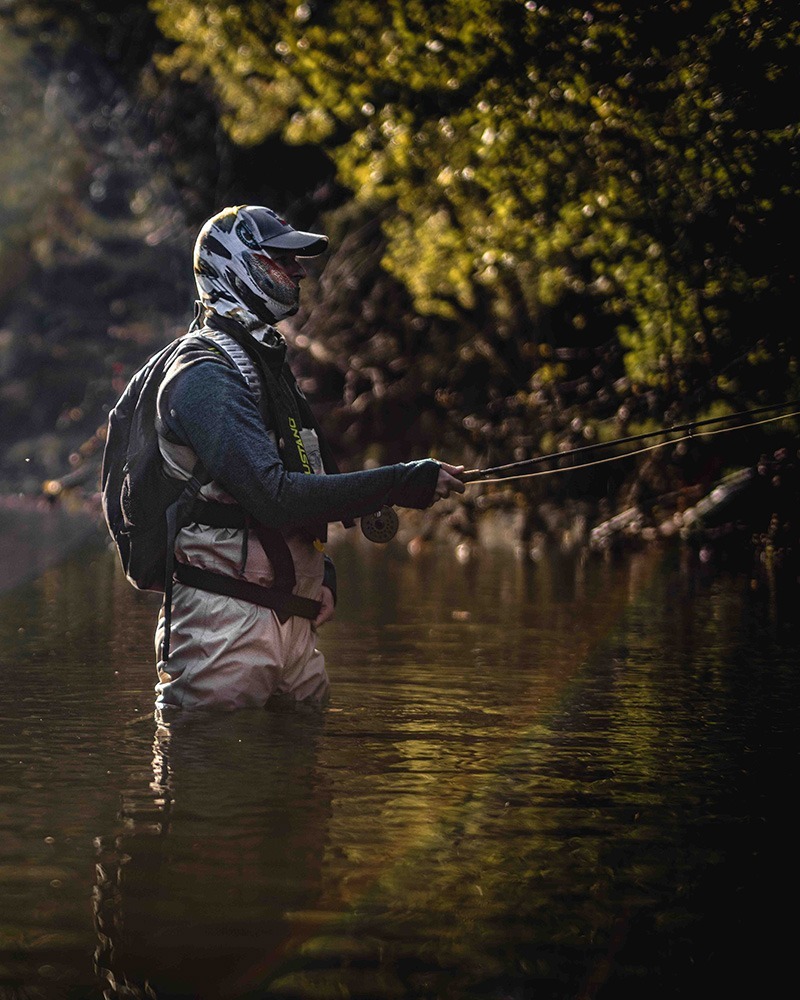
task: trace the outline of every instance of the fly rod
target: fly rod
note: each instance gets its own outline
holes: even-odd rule
[[[650,451],[691,438],[695,430],[743,418],[800,406],[798,400],[783,403],[767,405],[718,417],[692,421],[640,434],[594,443],[509,464],[483,469],[466,470],[457,477],[467,485],[482,482],[493,482],[565,472],[613,461]],[[532,471],[537,465],[621,445],[641,442],[656,437],[682,433],[687,436],[675,440],[671,439],[622,455],[618,455],[581,464],[540,471]],[[383,506],[379,512],[360,518],[362,533],[371,541],[381,543],[389,542],[397,533],[399,521],[396,511],[391,506]],[[705,432],[713,435],[753,427],[800,414],[800,408],[793,411],[764,419],[753,423],[721,428],[715,431]]]
[[[585,445],[560,452],[543,455],[517,462],[485,469],[465,470],[459,477],[464,483],[469,484],[489,479],[515,478],[524,475],[523,470],[546,462],[559,460],[592,451],[596,451],[621,445],[639,442],[668,434],[681,433],[691,434],[696,429],[780,409],[800,406],[796,400],[784,403],[768,405],[722,416],[692,421],[635,435]],[[746,429],[747,424],[727,430]]]

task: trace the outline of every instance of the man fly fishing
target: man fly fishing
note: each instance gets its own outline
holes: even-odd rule
[[[304,270],[300,258],[317,256],[327,248],[326,236],[297,230],[266,206],[242,206],[223,209],[204,224],[195,243],[194,270],[199,297],[196,318],[187,334],[161,353],[165,360],[133,383],[145,387],[129,407],[129,413],[144,412],[141,401],[149,382],[157,382],[152,425],[141,432],[156,436],[161,477],[185,486],[191,499],[173,505],[164,600],[156,632],[156,706],[161,709],[266,707],[279,704],[325,706],[330,692],[323,654],[317,649],[317,629],[333,616],[336,597],[335,568],[324,550],[328,523],[366,516],[390,505],[421,509],[466,488],[458,477],[464,468],[428,459],[341,474],[286,360],[287,345],[275,325],[297,311]],[[123,520],[135,505],[133,475],[126,475],[118,502]],[[134,527],[125,544],[141,545],[147,536]],[[104,498],[110,479],[104,469]]]

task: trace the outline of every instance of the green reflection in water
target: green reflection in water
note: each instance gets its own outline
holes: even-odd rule
[[[332,710],[322,718],[244,712],[234,716],[186,716],[158,728],[152,719],[152,632],[158,600],[127,587],[107,551],[93,549],[3,599],[2,638],[8,661],[0,675],[4,812],[0,885],[15,909],[1,921],[0,962],[10,979],[46,991],[50,979],[79,996],[150,987],[158,996],[405,997],[676,997],[701,988],[777,982],[787,932],[770,910],[772,885],[794,873],[784,789],[796,778],[797,644],[772,635],[740,581],[687,579],[666,557],[650,552],[619,565],[554,559],[532,567],[491,549],[465,565],[438,547],[412,559],[398,547],[377,550],[347,541],[334,546],[342,592],[337,617],[321,634],[334,686]]]

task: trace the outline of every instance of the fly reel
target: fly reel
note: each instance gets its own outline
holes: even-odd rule
[[[394,508],[385,504],[378,512],[360,517],[360,523],[361,531],[369,541],[377,543],[387,543],[395,537],[399,526],[399,518]]]

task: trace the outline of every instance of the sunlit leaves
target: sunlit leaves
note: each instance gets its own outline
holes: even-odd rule
[[[614,317],[634,383],[668,385],[674,368],[697,354],[697,337],[737,322],[738,305],[789,280],[766,235],[796,196],[797,124],[776,98],[797,79],[798,18],[788,3],[727,0],[708,5],[686,0],[661,5],[608,2],[551,7],[528,0],[456,0],[434,5],[415,0],[335,0],[327,3],[245,3],[151,0],[163,32],[178,44],[162,66],[213,83],[230,133],[238,143],[256,143],[275,131],[291,142],[324,145],[355,200],[382,216],[387,243],[384,265],[408,287],[420,312],[454,318],[488,301],[498,321],[507,319],[514,299],[533,323],[574,295],[585,299],[580,315]]]

